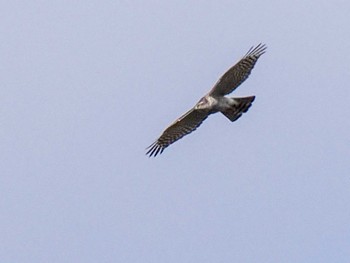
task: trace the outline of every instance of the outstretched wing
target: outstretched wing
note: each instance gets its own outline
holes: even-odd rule
[[[228,70],[218,81],[209,93],[211,95],[215,95],[222,96],[226,95],[230,93],[234,90],[243,82],[248,78],[255,64],[260,56],[265,53],[267,47],[263,44],[259,44],[259,45],[255,47],[251,47],[245,56],[237,63]]]
[[[201,110],[193,108],[178,119],[166,129],[158,139],[152,144],[147,148],[148,150],[146,154],[150,157],[155,156],[162,153],[166,147],[178,140],[197,129],[201,124],[208,116],[209,112],[208,110]]]

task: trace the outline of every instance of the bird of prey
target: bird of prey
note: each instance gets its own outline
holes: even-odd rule
[[[261,55],[265,53],[267,47],[263,44],[260,44],[255,47],[251,47],[245,55],[221,77],[210,91],[203,97],[199,101],[195,106],[169,126],[155,142],[148,147],[146,155],[152,156],[156,156],[164,151],[164,149],[184,136],[196,130],[209,115],[215,113],[220,112],[226,116],[231,122],[236,121],[243,113],[247,112],[255,98],[255,96],[242,97],[224,97],[233,91],[243,82],[248,78],[254,66]]]

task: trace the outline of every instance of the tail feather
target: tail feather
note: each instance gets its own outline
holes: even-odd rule
[[[248,96],[250,97],[234,98],[234,99],[237,103],[231,107],[223,111],[221,111],[225,116],[233,122],[234,121],[235,121],[242,116],[243,113],[247,112],[255,98],[255,96]]]

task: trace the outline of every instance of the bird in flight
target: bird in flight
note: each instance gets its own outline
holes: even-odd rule
[[[164,149],[184,136],[196,130],[209,115],[215,113],[220,112],[226,116],[231,122],[236,121],[243,113],[247,112],[255,98],[255,96],[242,97],[224,97],[233,91],[243,82],[248,78],[257,61],[261,55],[265,53],[267,47],[263,44],[260,44],[255,47],[251,47],[245,55],[221,77],[207,95],[201,98],[195,106],[170,125],[155,142],[148,147],[146,155],[151,156],[156,156],[164,151]]]

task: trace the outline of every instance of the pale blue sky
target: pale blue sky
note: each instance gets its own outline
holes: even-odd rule
[[[0,262],[150,262],[279,262],[350,262],[350,65],[350,1],[244,1],[5,1],[0,4],[0,73],[1,77],[0,100]],[[233,124],[220,114],[212,116],[195,132],[170,147],[159,157],[150,159],[145,156],[145,148],[157,138],[165,127],[190,108],[207,92],[222,74],[255,44],[267,43],[268,51],[259,60],[251,76],[233,95],[256,95],[256,99],[249,112]]]

